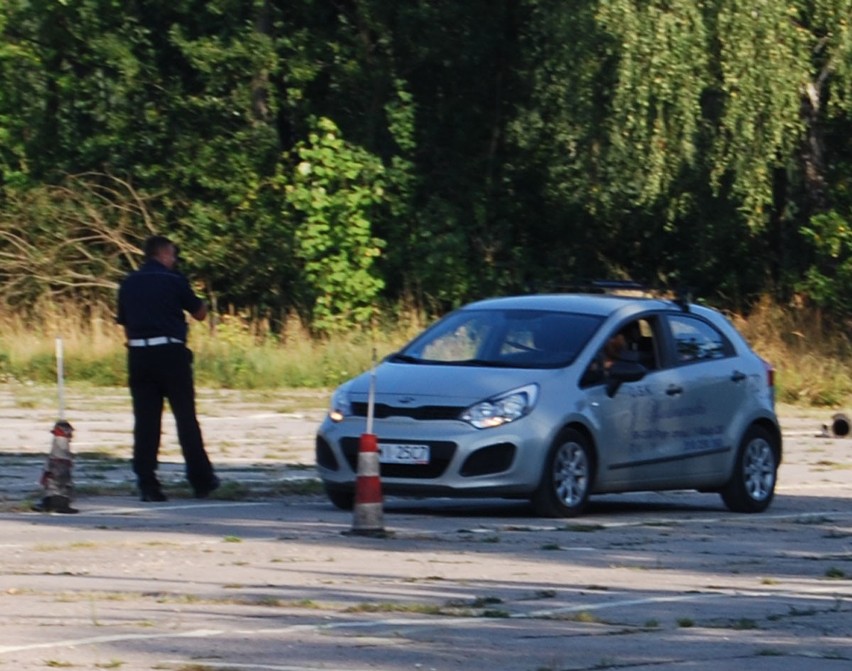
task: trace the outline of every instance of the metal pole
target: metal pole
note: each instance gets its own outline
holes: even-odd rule
[[[55,348],[57,364],[58,400],[59,398],[59,419],[64,420],[65,403],[64,402],[64,368],[63,345],[62,339],[57,337],[55,341]]]
[[[373,422],[375,398],[376,374],[376,350],[374,347],[373,352],[373,366],[371,372],[368,397],[368,404],[367,419],[366,434],[373,434]]]

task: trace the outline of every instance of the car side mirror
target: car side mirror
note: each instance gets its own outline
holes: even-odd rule
[[[612,398],[623,383],[630,382],[635,382],[641,380],[647,374],[647,368],[638,362],[620,359],[614,362],[607,371],[608,379],[606,392],[608,397]]]

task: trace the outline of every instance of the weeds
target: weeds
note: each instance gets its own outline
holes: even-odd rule
[[[779,401],[794,404],[827,407],[842,406],[852,395],[852,379],[847,372],[852,358],[852,343],[843,326],[835,327],[823,320],[820,311],[812,309],[784,308],[764,298],[752,311],[748,319],[736,315],[731,319],[757,352],[776,367],[776,393]]]
[[[771,648],[765,648],[757,651],[757,656],[769,657],[773,657],[784,656],[787,654],[782,651]]]
[[[196,355],[195,368],[198,386],[235,389],[328,388],[373,366],[374,354],[380,358],[399,348],[426,324],[422,315],[400,306],[387,312],[383,327],[370,333],[355,331],[317,340],[293,317],[273,333],[269,323],[243,314],[217,314],[210,323],[192,325],[190,344]],[[88,306],[53,306],[42,309],[37,320],[26,320],[15,314],[0,314],[0,379],[49,383],[55,379],[54,338],[60,334],[65,344],[65,372],[68,380],[99,386],[124,386],[126,379],[124,337],[108,308]],[[732,320],[757,352],[775,366],[777,399],[782,402],[823,407],[841,406],[852,397],[852,377],[848,373],[852,359],[852,341],[843,328],[826,323],[816,311],[781,307],[767,299],[758,304],[747,317],[733,315]],[[21,407],[39,407],[40,399],[24,396],[18,401]]]
[[[285,323],[279,332],[272,333],[269,324],[262,320],[253,321],[243,315],[217,315],[210,324],[194,325],[190,333],[190,346],[195,354],[195,372],[198,385],[213,388],[261,389],[298,388],[326,388],[373,366],[373,354],[382,357],[396,349],[420,328],[419,320],[412,318],[398,320],[396,329],[368,334],[357,332],[339,335],[326,339],[313,339],[295,318]],[[27,321],[15,315],[0,314],[0,381],[48,383],[55,379],[55,337],[62,336],[65,356],[65,375],[69,381],[86,382],[95,386],[123,386],[126,382],[126,355],[123,333],[105,308],[76,309],[67,307],[53,307],[44,311],[39,322]],[[19,402],[23,408],[39,402],[37,398],[22,398]]]

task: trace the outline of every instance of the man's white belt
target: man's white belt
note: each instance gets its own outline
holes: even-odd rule
[[[169,344],[183,344],[183,341],[172,337],[161,336],[161,337],[134,339],[129,339],[127,343],[129,347],[138,347],[157,346]]]

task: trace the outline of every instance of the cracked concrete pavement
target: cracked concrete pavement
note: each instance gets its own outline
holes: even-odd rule
[[[523,502],[385,499],[386,539],[351,535],[352,514],[334,509],[315,488],[287,489],[287,482],[313,483],[313,433],[326,401],[323,392],[247,393],[200,391],[198,408],[211,456],[229,487],[223,496],[200,502],[186,497],[171,426],[167,422],[163,466],[170,502],[144,505],[134,497],[127,459],[131,419],[124,390],[95,390],[71,395],[66,413],[74,426],[79,515],[46,515],[27,512],[55,418],[48,390],[0,389],[2,417],[0,544],[3,548],[0,581],[0,668],[28,671],[50,667],[124,669],[334,671],[482,669],[513,671],[577,671],[589,669],[651,669],[846,670],[852,663],[852,440],[818,436],[833,412],[781,408],[786,452],[775,503],[762,515],[736,515],[726,512],[718,496],[691,492],[648,493],[598,497],[585,517],[569,520],[538,519]]]

